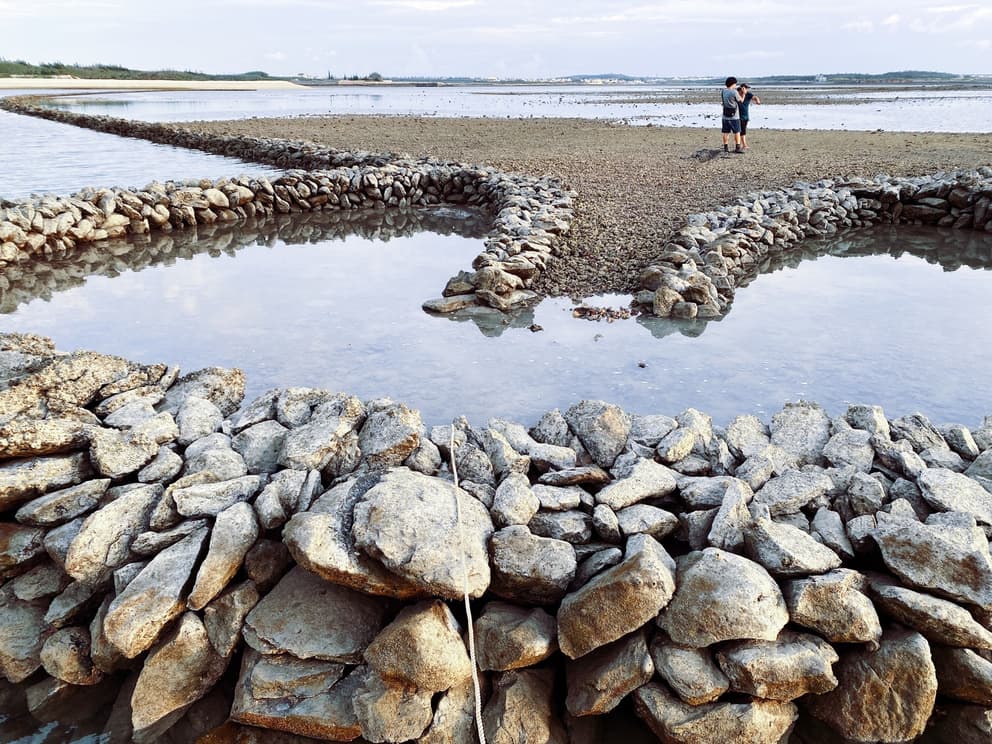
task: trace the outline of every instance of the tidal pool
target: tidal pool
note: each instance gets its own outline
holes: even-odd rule
[[[576,319],[571,300],[556,298],[510,316],[477,308],[450,316],[432,316],[420,310],[422,301],[437,296],[448,277],[471,264],[488,224],[483,215],[448,209],[429,212],[321,213],[275,218],[247,226],[174,233],[82,252],[72,262],[8,268],[0,304],[0,329],[49,334],[61,349],[89,348],[141,361],[179,364],[186,372],[206,366],[241,366],[248,378],[248,400],[272,387],[309,386],[345,391],[366,398],[388,396],[419,409],[428,423],[442,423],[460,414],[479,424],[496,415],[532,424],[546,411],[588,398],[606,399],[637,413],[675,414],[692,405],[724,423],[739,413],[755,413],[766,420],[787,401],[810,399],[839,414],[850,402],[880,403],[891,417],[921,410],[936,421],[977,425],[992,409],[992,292],[992,238],[991,234],[916,228],[878,228],[805,244],[803,250],[768,264],[751,285],[740,290],[728,315],[719,321],[675,321],[644,316],[611,323]],[[588,304],[621,306],[629,297],[587,298]]]

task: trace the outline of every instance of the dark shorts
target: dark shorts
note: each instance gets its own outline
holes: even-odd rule
[[[740,133],[745,136],[747,132],[747,128],[749,120],[747,119],[740,119]]]
[[[740,119],[734,119],[722,118],[722,133],[726,134],[731,133],[740,133],[741,131]]]

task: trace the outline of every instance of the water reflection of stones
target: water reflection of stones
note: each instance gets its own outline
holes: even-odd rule
[[[206,254],[215,257],[222,255],[235,256],[239,250],[252,245],[274,246],[278,241],[289,245],[340,240],[356,235],[369,240],[386,241],[423,232],[483,239],[492,219],[480,210],[446,207],[437,209],[422,209],[303,213],[257,217],[241,223],[217,223],[169,233],[156,232],[92,244],[59,261],[38,260],[7,267],[0,276],[0,313],[13,313],[18,307],[38,298],[49,300],[55,294],[84,284],[88,276],[114,277],[127,271],[137,271]]]

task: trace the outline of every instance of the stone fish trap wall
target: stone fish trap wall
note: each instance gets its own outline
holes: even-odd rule
[[[717,210],[688,216],[687,225],[678,232],[657,264],[647,267],[641,275],[634,305],[657,316],[683,318],[717,318],[728,312],[736,291],[761,272],[770,257],[797,249],[807,237],[835,234],[839,231],[879,224],[907,224],[930,225],[992,232],[992,168],[985,166],[975,169],[915,178],[825,179],[814,184],[798,183],[791,188],[749,194]]]
[[[992,725],[992,415],[974,432],[961,425],[935,426],[919,413],[889,421],[878,407],[855,405],[833,420],[816,404],[788,405],[766,424],[742,415],[720,430],[700,411],[638,417],[599,400],[549,412],[532,428],[496,418],[483,427],[454,422],[460,489],[455,491],[446,462],[452,427],[425,428],[417,412],[389,399],[363,401],[344,393],[298,388],[274,390],[240,408],[245,379],[239,371],[211,368],[180,377],[178,369],[85,352],[58,354],[47,338],[0,335],[0,666],[6,731],[112,707],[105,731],[113,741],[192,741],[209,732],[245,742],[271,741],[275,731],[332,741],[471,742],[473,719],[470,665],[457,612],[462,582],[454,522],[455,498],[463,513],[469,589],[476,600],[478,647],[485,692],[483,717],[489,742],[610,742],[610,715],[625,699],[661,740],[675,743],[824,741],[825,725],[848,741],[989,741]]]
[[[244,177],[149,184],[145,189],[86,189],[70,197],[46,197],[0,204],[0,265],[44,257],[63,257],[79,245],[113,238],[273,214],[316,210],[405,208],[444,204],[471,205],[487,209],[494,215],[484,250],[473,262],[473,272],[462,272],[445,287],[445,298],[425,302],[425,310],[447,312],[479,304],[506,310],[533,302],[538,296],[529,289],[558,248],[571,223],[573,194],[553,179],[503,173],[492,169],[426,159],[413,160],[391,155],[343,152],[306,142],[199,134],[177,126],[78,114],[37,106],[34,97],[4,98],[0,104],[6,110],[96,130],[288,168],[286,174],[274,179]]]

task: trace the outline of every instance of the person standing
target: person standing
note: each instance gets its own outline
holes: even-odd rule
[[[734,135],[735,146],[734,153],[739,154],[744,152],[741,143],[741,123],[739,113],[740,96],[737,90],[737,79],[731,76],[726,79],[725,88],[722,94],[722,127],[721,127],[724,152],[729,152],[729,142],[730,134]]]
[[[752,102],[756,105],[761,105],[760,98],[752,93],[748,84],[742,83],[738,86],[739,98],[739,102],[738,106],[740,122],[740,134],[741,146],[743,150],[749,149],[746,138],[749,119],[749,107]]]

